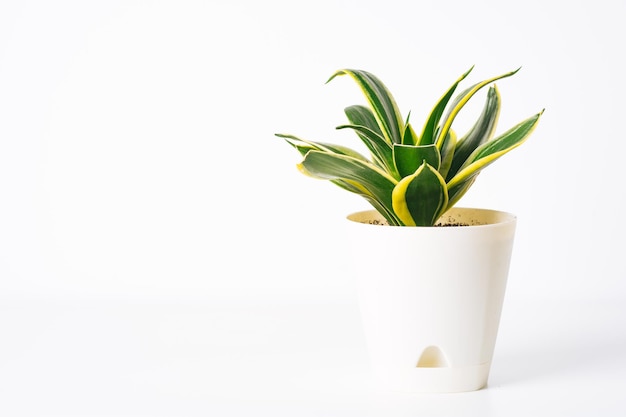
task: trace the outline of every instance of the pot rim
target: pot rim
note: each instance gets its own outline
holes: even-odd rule
[[[457,230],[461,228],[483,228],[500,227],[511,223],[515,224],[517,220],[517,215],[504,211],[492,209],[469,207],[452,207],[442,215],[438,223],[450,224],[456,221],[457,219],[463,222],[470,221],[464,225],[456,227],[416,226],[390,226],[394,229],[412,229],[429,230],[433,229],[442,230]],[[360,224],[366,227],[377,226],[388,226],[383,216],[376,209],[371,209],[353,212],[346,216],[349,224],[353,224],[361,228]],[[473,215],[483,217],[485,220],[478,220],[475,218],[467,218]],[[375,221],[384,222],[376,224],[369,223],[370,220]]]

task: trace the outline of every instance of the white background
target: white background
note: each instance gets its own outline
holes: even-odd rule
[[[5,1],[0,1],[0,415],[130,415],[390,415],[624,415],[626,402],[619,397],[626,385],[626,275],[623,261],[624,205],[623,171],[624,51],[626,5],[623,1],[427,2],[322,1],[303,3],[283,1]],[[345,77],[323,84],[337,68],[360,68],[380,76],[417,127],[443,91],[473,64],[469,84],[522,66],[517,75],[498,82],[503,102],[500,131],[545,108],[540,124],[528,142],[486,169],[459,205],[501,209],[518,214],[518,227],[501,328],[488,390],[454,396],[384,395],[370,390],[352,278],[347,272],[338,228],[346,213],[368,207],[365,202],[329,184],[307,178],[295,170],[299,155],[273,134],[279,132],[358,147],[356,135],[333,129],[344,122],[343,107],[363,101],[355,85]],[[472,118],[458,120],[460,132]]]

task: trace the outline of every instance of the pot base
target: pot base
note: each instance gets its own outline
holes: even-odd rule
[[[486,363],[474,366],[437,368],[415,368],[402,370],[375,372],[375,377],[377,388],[384,391],[407,392],[436,393],[449,393],[475,391],[485,387],[487,383],[490,367],[490,363]]]

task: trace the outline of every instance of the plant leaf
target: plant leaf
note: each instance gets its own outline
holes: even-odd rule
[[[442,127],[438,133],[435,143],[440,147],[445,139],[446,135],[459,111],[461,110],[473,95],[485,86],[497,80],[511,76],[518,72],[519,68],[518,69],[480,82],[468,88],[456,97],[445,117]]]
[[[407,145],[415,145],[417,144],[419,140],[417,135],[412,126],[408,121],[405,124],[405,128],[402,140],[402,144]]]
[[[471,187],[478,176],[479,172],[476,173],[452,188],[452,189],[448,188],[448,196],[449,198],[447,206],[448,209],[454,206],[460,199]]]
[[[522,144],[530,135],[535,128],[543,111],[521,122],[506,132],[494,139],[478,147],[470,156],[458,172],[447,184],[450,194],[459,192],[454,188],[462,186],[468,179],[473,177],[484,168],[506,153]]]
[[[379,136],[384,139],[384,136],[373,113],[368,107],[360,105],[355,105],[347,107],[343,110],[352,125],[362,126],[366,127],[375,133]]]
[[[330,181],[343,189],[356,194],[362,197],[368,201],[387,221],[391,226],[398,226],[402,224],[397,218],[391,209],[391,207],[386,207],[374,198],[367,194],[363,192],[361,188],[355,186],[351,183],[343,180],[332,180]]]
[[[473,70],[474,66],[473,66],[467,71],[461,75],[439,100],[432,110],[424,126],[421,134],[419,138],[419,145],[435,144],[435,132],[441,117],[452,95],[461,81],[466,78],[469,73]]]
[[[495,132],[500,111],[501,101],[499,91],[495,85],[489,88],[485,104],[481,114],[473,126],[464,137],[459,140],[456,146],[453,159],[449,170],[446,177],[448,181],[455,175],[473,151],[482,144],[490,140]]]
[[[364,126],[352,125],[342,125],[337,127],[337,129],[351,129],[355,131],[369,150],[371,154],[373,162],[393,176],[399,178],[393,162],[392,148],[384,139],[368,128]]]
[[[455,132],[451,129],[447,133],[446,139],[443,143],[441,147],[441,165],[439,168],[439,173],[445,178],[449,170],[455,153],[455,149],[457,141],[457,137]]]
[[[358,159],[362,161],[369,162],[367,158],[359,153],[347,147],[326,143],[309,141],[289,134],[275,134],[275,136],[285,139],[288,143],[298,150],[304,157],[310,150],[316,150],[343,155],[346,155]]]
[[[393,200],[393,208],[398,218],[407,226],[432,226],[443,213],[447,207],[448,199],[448,195],[446,185],[443,178],[436,169],[425,162],[424,162],[413,175],[404,178],[394,187],[392,196]]]
[[[363,194],[375,199],[379,204],[388,208],[392,211],[391,193],[397,182],[397,181],[382,170],[369,162],[348,156],[320,151],[314,150],[310,150],[305,156],[303,160],[298,166],[303,173],[316,178],[328,180],[342,180],[359,190]]]
[[[401,177],[405,177],[414,174],[424,161],[438,170],[439,168],[441,160],[439,151],[434,144],[421,146],[394,144],[393,149],[393,158],[398,171]]]
[[[384,169],[399,180],[399,176],[393,162],[392,150],[391,146],[383,137],[372,112],[364,106],[357,105],[346,108],[345,112],[351,124],[347,125],[338,126],[337,129],[343,129],[348,128],[354,130],[362,141],[370,151],[374,162]]]
[[[373,113],[385,139],[389,144],[402,142],[402,134],[404,130],[403,122],[397,105],[392,95],[383,83],[374,75],[366,71],[349,69],[344,69],[336,72],[329,78],[328,82],[341,75],[349,75],[355,80],[361,89],[372,109]]]

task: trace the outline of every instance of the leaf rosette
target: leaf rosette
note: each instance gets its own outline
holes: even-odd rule
[[[343,69],[333,73],[328,82],[340,76],[348,76],[354,80],[364,95],[367,105],[353,105],[344,109],[349,122],[336,128],[353,130],[370,153],[367,157],[345,146],[306,140],[289,134],[276,134],[298,150],[303,157],[297,168],[306,175],[329,181],[342,188],[363,197],[394,226],[431,226],[467,192],[481,171],[502,156],[525,142],[537,125],[544,110],[531,116],[499,135],[495,134],[501,106],[501,99],[495,81],[515,75],[519,69],[474,84],[452,98],[459,85],[472,72],[473,66],[458,78],[439,99],[426,119],[420,134],[416,133],[408,118],[403,118],[393,96],[380,79],[365,70]],[[482,111],[470,129],[460,139],[452,128],[456,117],[469,101],[484,87],[488,87]]]

